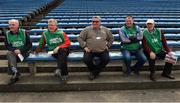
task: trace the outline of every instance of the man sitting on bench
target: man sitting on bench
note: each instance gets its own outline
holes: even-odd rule
[[[92,19],[92,25],[87,27],[82,31],[81,32],[77,39],[80,44],[80,45],[84,50],[84,63],[87,65],[90,72],[89,79],[92,80],[99,76],[99,74],[104,67],[108,64],[109,60],[109,53],[108,49],[110,48],[112,44],[114,39],[112,33],[105,27],[101,25],[101,18],[98,16],[93,16]],[[99,57],[100,62],[94,62],[94,58],[97,57]]]
[[[66,81],[68,76],[67,61],[67,57],[69,53],[70,40],[69,39],[65,32],[61,31],[63,30],[58,29],[57,25],[58,25],[57,21],[54,19],[49,19],[48,22],[48,30],[44,31],[41,38],[40,37],[39,45],[36,50],[36,53],[42,51],[42,50],[45,46],[47,43],[48,50],[50,54],[52,54],[53,57],[57,59],[57,63],[58,69],[55,70],[55,75],[61,77],[59,78],[63,81]]]
[[[8,84],[13,84],[19,80],[20,73],[19,72],[17,68],[17,62],[23,61],[24,59],[24,58],[28,57],[30,50],[32,47],[32,43],[31,43],[29,35],[25,31],[24,29],[20,29],[19,26],[19,21],[14,19],[10,20],[9,21],[9,28],[10,30],[6,32],[5,45],[6,46],[8,50],[7,54],[8,64],[8,68],[9,68],[8,70],[9,74],[12,74],[12,76]]]
[[[160,29],[159,28],[155,28],[155,23],[153,19],[148,19],[146,23],[147,28],[143,31],[144,36],[142,44],[143,44],[144,51],[148,59],[149,63],[150,74],[150,78],[152,81],[156,81],[155,77],[154,73],[155,75],[155,61],[157,58],[164,59],[165,59],[166,55],[167,54],[171,56],[172,55],[173,55],[167,45],[166,39],[164,35]],[[176,79],[172,76],[170,76],[172,69],[173,64],[168,62],[166,62],[164,68],[162,75],[164,77],[171,79]]]
[[[123,56],[124,62],[126,66],[127,70],[126,69],[125,73],[127,76],[131,75],[131,71],[133,70],[136,75],[139,75],[139,72],[140,70],[143,66],[146,61],[146,57],[143,52],[141,46],[140,41],[142,40],[143,36],[142,31],[141,33],[140,27],[135,24],[134,21],[133,17],[131,16],[127,16],[125,19],[125,25],[121,27],[120,31],[119,29],[119,34],[121,41],[121,49]],[[135,56],[137,60],[136,64],[132,67],[131,66],[132,56]]]

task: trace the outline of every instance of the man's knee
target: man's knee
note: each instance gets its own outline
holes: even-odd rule
[[[131,61],[131,56],[129,55],[123,55],[124,60],[127,62]]]
[[[89,57],[85,56],[83,59],[85,64],[88,64],[92,62],[92,59]]]
[[[6,55],[7,57],[11,57],[16,55],[12,52],[12,51],[8,51]]]
[[[58,52],[66,52],[67,51],[66,48],[59,48]]]
[[[144,63],[148,60],[147,59],[145,55],[141,55],[140,60],[139,61]]]
[[[108,56],[106,56],[102,59],[100,60],[105,64],[106,64],[110,61],[110,57]]]
[[[86,54],[88,53],[84,54],[83,60],[85,64],[88,64],[92,63],[92,59],[93,60],[91,56],[89,55],[91,54]]]
[[[8,51],[7,54],[8,55],[12,55],[15,54],[11,51]]]
[[[57,53],[64,54],[68,55],[69,53],[69,52],[68,48],[61,48],[57,51],[59,52]]]

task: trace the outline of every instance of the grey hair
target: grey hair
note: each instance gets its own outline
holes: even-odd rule
[[[16,22],[19,26],[19,21],[15,19],[12,19],[8,21],[8,23],[12,22]]]
[[[96,18],[100,20],[101,22],[101,17],[99,16],[93,16],[92,19]]]
[[[50,19],[48,20],[48,24],[51,23],[55,23],[53,24],[58,25],[58,23],[56,19]]]

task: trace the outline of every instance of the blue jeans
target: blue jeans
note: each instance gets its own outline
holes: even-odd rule
[[[139,50],[128,51],[130,50],[122,50],[123,57],[125,64],[127,68],[127,69],[126,73],[129,74],[131,73],[131,66],[132,56],[135,56],[136,60],[137,58],[137,62],[133,67],[133,69],[138,72],[139,72],[139,71],[143,66],[147,59],[145,55],[141,49],[137,49]]]

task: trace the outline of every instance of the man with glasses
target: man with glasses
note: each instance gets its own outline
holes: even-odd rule
[[[127,16],[125,19],[125,25],[122,27],[121,28],[119,32],[120,37],[121,41],[121,49],[123,56],[125,64],[127,69],[125,73],[128,77],[130,75],[132,70],[134,70],[134,73],[137,75],[139,75],[139,71],[143,66],[146,61],[146,57],[143,52],[141,48],[141,46],[140,42],[143,38],[143,33],[141,31],[139,26],[135,25],[134,20],[132,16]],[[136,64],[132,67],[131,66],[132,56],[135,56],[137,60]]]
[[[40,37],[39,45],[36,50],[36,53],[40,52],[45,46],[47,43],[48,50],[50,54],[52,54],[53,57],[57,59],[57,63],[58,69],[55,70],[55,76],[61,77],[59,78],[63,81],[66,81],[68,77],[67,60],[67,56],[69,55],[69,51],[70,41],[66,33],[59,29],[58,29],[57,25],[58,26],[57,20],[53,19],[49,19],[48,22],[48,30],[44,31],[41,38]]]
[[[92,25],[87,27],[82,31],[81,32],[77,39],[80,44],[80,45],[84,50],[84,62],[87,66],[90,72],[89,79],[92,80],[96,78],[104,67],[108,64],[109,60],[109,54],[108,50],[111,46],[113,42],[114,39],[112,33],[105,27],[101,25],[101,18],[98,16],[93,16],[92,19]],[[95,62],[94,59],[96,57],[100,58],[99,59],[99,62]]]
[[[11,20],[9,20],[9,29],[11,29],[6,32],[5,43],[5,45],[8,50],[7,54],[8,64],[8,73],[12,75],[8,84],[13,84],[19,80],[20,73],[19,72],[17,68],[17,62],[23,61],[24,59],[24,58],[28,57],[30,50],[32,46],[32,44],[30,40],[30,38],[26,31],[24,29],[20,29],[19,26],[19,21],[14,19]]]

